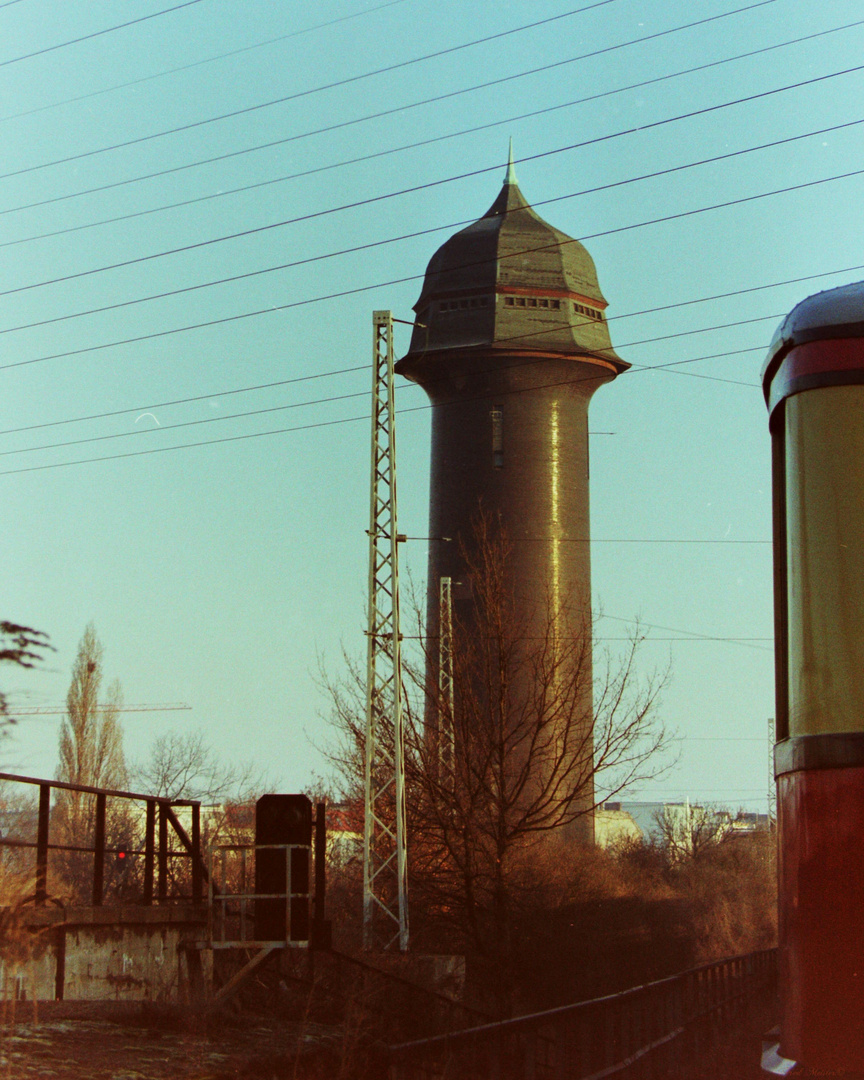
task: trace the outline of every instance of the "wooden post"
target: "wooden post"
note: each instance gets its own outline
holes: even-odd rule
[[[40,906],[45,904],[47,896],[48,855],[50,804],[51,784],[44,783],[39,785],[40,790],[39,799],[39,811],[37,835],[35,903]]]
[[[326,804],[320,801],[316,806],[315,829],[315,861],[314,865],[315,881],[314,916],[314,922],[320,926],[324,923],[326,916]]]
[[[103,898],[105,842],[106,830],[106,796],[104,792],[96,795],[96,810],[92,896],[92,906],[101,906]]]
[[[144,895],[143,899],[145,905],[152,905],[153,900],[154,882],[155,832],[156,804],[154,800],[148,800],[146,804],[145,862],[144,867]]]
[[[159,802],[159,836],[158,859],[158,897],[160,901],[167,899],[168,875],[168,827],[167,807],[165,803]]]
[[[197,802],[191,806],[192,818],[192,844],[191,848],[192,870],[192,902],[197,905],[203,902],[203,867],[201,853],[200,818],[200,806]]]

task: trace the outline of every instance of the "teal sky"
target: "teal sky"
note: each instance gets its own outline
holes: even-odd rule
[[[327,702],[315,681],[319,657],[337,675],[342,651],[362,656],[366,570],[371,312],[384,307],[409,320],[428,258],[458,224],[482,215],[501,187],[511,135],[522,193],[554,226],[583,240],[596,261],[616,349],[634,368],[595,396],[591,412],[593,580],[601,636],[614,651],[636,616],[648,632],[642,670],[673,663],[662,715],[683,739],[678,767],[638,796],[764,806],[768,782],[767,718],[773,713],[769,443],[758,373],[775,325],[805,295],[864,277],[861,207],[864,196],[864,20],[854,0],[704,0],[696,5],[618,0],[590,4],[493,0],[320,0],[316,5],[260,0],[64,2],[21,0],[0,5],[0,489],[3,509],[0,616],[44,629],[58,650],[41,672],[3,676],[21,706],[61,704],[79,636],[92,619],[106,649],[106,676],[120,678],[128,702],[188,701],[191,713],[130,713],[124,724],[131,758],[168,728],[204,728],[221,756],[255,760],[283,790],[304,786],[317,768]],[[406,384],[398,390],[400,531],[427,534],[429,414],[422,391]],[[8,767],[39,776],[54,773],[59,716],[22,721],[3,751]],[[405,544],[405,569],[423,581],[425,543]]]

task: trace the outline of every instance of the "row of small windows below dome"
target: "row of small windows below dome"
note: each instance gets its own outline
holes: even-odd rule
[[[532,297],[505,295],[503,299],[504,307],[537,308],[555,310],[566,310],[568,301],[555,298],[543,297]],[[448,313],[461,310],[484,308],[489,307],[491,298],[487,296],[443,300],[438,302],[437,308],[439,313]],[[581,314],[595,321],[604,321],[604,314],[599,310],[574,301],[572,307],[574,313]]]
[[[567,301],[542,297],[504,296],[504,306],[514,307],[545,308],[557,310],[562,309],[562,303],[566,311]],[[573,301],[573,312],[582,314],[595,321],[601,321],[605,318],[601,311]]]
[[[473,297],[456,300],[445,300],[438,303],[438,310],[441,312],[446,312],[458,310],[484,308],[489,306],[489,296],[481,296],[479,297]]]
[[[561,300],[543,297],[537,298],[533,297],[511,296],[504,296],[504,306],[517,307],[546,308],[551,309],[560,310],[561,306]]]
[[[596,309],[574,302],[573,307],[574,312],[582,314],[596,321],[603,321],[604,317],[603,313]]]

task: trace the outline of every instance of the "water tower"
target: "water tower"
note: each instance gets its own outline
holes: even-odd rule
[[[526,610],[546,611],[550,602],[582,610],[590,630],[589,465],[588,406],[594,391],[629,367],[613,351],[594,262],[583,245],[546,223],[527,203],[516,181],[511,157],[503,187],[487,213],[446,241],[431,258],[416,308],[416,323],[409,350],[395,370],[423,387],[433,404],[427,618],[428,641],[439,638],[439,581],[450,579],[455,613],[470,619],[471,585],[465,562],[470,561],[478,514],[501,529],[511,550],[508,567],[513,594]],[[584,839],[593,837],[592,815],[587,815],[577,833]]]

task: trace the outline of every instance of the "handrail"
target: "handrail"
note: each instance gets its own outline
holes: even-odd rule
[[[746,998],[774,983],[776,976],[776,949],[769,949],[701,965],[627,990],[527,1015],[390,1046],[391,1080],[418,1080],[432,1076],[484,1078],[525,1077],[577,1080],[600,1080],[607,1077],[630,1075],[647,1056],[679,1061],[685,1036],[692,1035],[705,1044],[705,1031],[715,1017],[742,1009]]]
[[[139,793],[116,789],[103,788],[51,779],[29,777],[15,774],[0,773],[0,781],[10,781],[36,785],[48,785],[52,788],[57,788],[82,792],[96,795],[103,794],[109,796],[145,801],[153,801],[174,806],[201,806],[200,800],[176,799],[165,796]]]
[[[159,902],[168,900],[168,860],[177,855],[189,858],[191,863],[191,900],[197,905],[203,901],[203,883],[207,875],[201,852],[200,800],[180,799],[43,778],[0,773],[0,782],[32,785],[39,788],[38,812],[35,842],[0,836],[0,848],[35,848],[35,891],[30,898],[38,906],[43,906],[48,900],[49,851],[60,851],[92,854],[92,905],[102,906],[105,887],[105,855],[110,852],[127,854],[144,855],[143,902],[147,906],[154,902],[154,884]],[[52,788],[95,796],[93,823],[93,846],[50,842],[51,797]],[[107,846],[106,810],[108,798],[146,804],[145,842],[143,852]],[[174,812],[176,806],[191,809],[191,839]],[[169,849],[168,828],[169,824],[185,850],[177,853]]]

